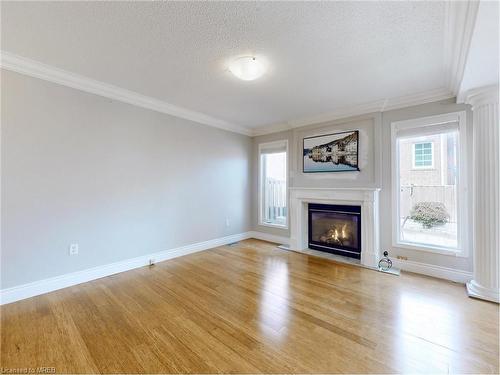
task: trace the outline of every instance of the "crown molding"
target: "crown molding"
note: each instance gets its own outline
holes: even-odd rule
[[[455,96],[448,88],[443,88],[395,98],[388,98],[356,105],[339,108],[331,112],[306,118],[269,125],[251,129],[240,126],[197,112],[173,105],[169,103],[122,88],[86,77],[4,51],[0,51],[1,56],[0,63],[1,68],[69,87],[119,101],[217,128],[249,136],[257,136],[279,132],[310,125],[317,124],[372,113],[402,108],[451,98]]]
[[[328,122],[363,115],[408,107],[453,98],[454,94],[450,92],[448,88],[440,88],[410,95],[392,98],[388,98],[356,105],[339,108],[335,111],[312,117],[264,126],[253,129],[252,135],[257,136],[269,134],[301,127]]]
[[[444,50],[445,58],[445,68],[448,75],[448,88],[455,96],[458,94],[463,77],[473,34],[479,6],[479,0],[469,0],[465,1],[446,1],[445,36]]]
[[[192,121],[213,127],[249,136],[251,135],[251,130],[202,113],[190,110],[147,96],[122,88],[67,71],[33,60],[22,57],[2,50],[0,66],[4,69],[37,78],[97,95],[144,108]]]
[[[287,122],[282,122],[284,123],[277,123],[269,125],[260,126],[253,129],[252,130],[252,135],[253,137],[270,134],[277,133],[284,131],[292,130],[292,126]]]
[[[465,95],[464,102],[467,104],[471,104],[474,109],[482,105],[493,104],[499,105],[499,85],[490,85],[487,86],[469,90]]]
[[[438,101],[453,98],[455,97],[454,93],[447,88],[443,87],[443,88],[434,89],[405,96],[397,97],[388,99],[385,106],[383,107],[381,111],[386,111],[404,108]]]

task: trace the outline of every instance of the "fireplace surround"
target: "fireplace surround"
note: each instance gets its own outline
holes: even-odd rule
[[[308,204],[314,204],[356,206],[360,207],[360,214],[362,223],[360,235],[361,247],[361,252],[359,263],[367,267],[376,268],[380,258],[379,237],[379,188],[310,188],[290,187],[290,247],[292,250],[303,251],[309,249]]]

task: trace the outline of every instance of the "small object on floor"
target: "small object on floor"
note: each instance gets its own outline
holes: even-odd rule
[[[155,265],[156,263],[154,259],[150,259],[149,262],[149,267],[151,267]]]
[[[392,268],[392,262],[389,258],[388,255],[388,251],[384,251],[384,253],[382,254],[385,256],[381,259],[380,260],[378,264],[379,268],[380,269],[386,271]]]
[[[384,251],[383,255],[385,256],[379,261],[378,268],[378,270],[381,272],[387,273],[399,276],[400,274],[400,269],[396,268],[393,268],[392,260],[390,259],[388,255],[389,255],[388,251]]]

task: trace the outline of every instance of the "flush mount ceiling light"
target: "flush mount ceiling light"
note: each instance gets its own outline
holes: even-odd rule
[[[256,57],[252,56],[246,56],[244,57],[240,57],[232,61],[229,66],[229,70],[238,78],[247,81],[255,80],[263,75],[265,71],[265,67]]]

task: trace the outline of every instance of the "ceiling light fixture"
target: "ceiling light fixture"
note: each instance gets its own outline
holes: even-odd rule
[[[231,62],[229,66],[229,70],[238,78],[243,80],[248,81],[254,80],[262,76],[265,72],[265,68],[263,64],[253,56],[245,56],[236,59]]]

